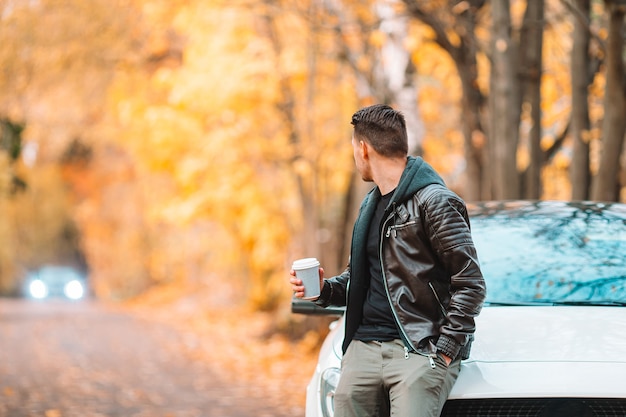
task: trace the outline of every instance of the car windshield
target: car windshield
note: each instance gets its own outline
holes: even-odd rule
[[[472,231],[480,263],[487,285],[487,302],[493,304],[522,303],[621,304],[626,303],[626,222],[621,218],[611,217],[600,212],[588,213],[578,211],[568,216],[532,215],[516,216],[493,215],[473,218],[471,222]]]

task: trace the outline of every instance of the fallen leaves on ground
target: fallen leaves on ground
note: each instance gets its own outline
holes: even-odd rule
[[[292,316],[288,308],[276,313],[251,312],[246,307],[232,303],[210,303],[215,297],[208,288],[191,290],[178,285],[155,290],[124,305],[124,308],[145,319],[161,321],[177,328],[183,336],[182,352],[196,360],[209,362],[225,380],[249,384],[267,395],[268,400],[284,407],[293,408],[295,415],[304,415],[304,410],[306,386],[314,370],[323,334],[316,330],[307,331],[298,341],[291,340],[286,335],[275,331],[280,320],[299,320]]]

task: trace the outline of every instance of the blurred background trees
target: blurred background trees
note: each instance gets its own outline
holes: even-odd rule
[[[273,310],[289,303],[287,272],[293,258],[318,256],[330,276],[345,265],[354,214],[363,194],[371,187],[353,174],[350,115],[363,105],[384,102],[401,109],[407,117],[412,153],[423,156],[443,174],[448,184],[468,201],[501,198],[626,200],[626,160],[623,147],[626,127],[625,24],[626,2],[619,0],[377,0],[279,1],[161,0],[0,0],[0,264],[0,293],[15,294],[25,272],[47,263],[71,264],[88,271],[95,294],[102,299],[126,299],[162,284],[210,288],[216,304],[240,300],[259,310]]]

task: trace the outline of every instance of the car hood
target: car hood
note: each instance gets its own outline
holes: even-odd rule
[[[511,362],[544,361],[557,362],[563,361],[626,362],[626,307],[595,307],[551,306],[549,307],[485,307],[475,322],[477,327],[470,360],[489,362]]]
[[[566,396],[608,397],[626,397],[623,387],[623,376],[626,372],[626,307],[596,307],[550,306],[546,307],[485,307],[476,321],[477,328],[470,358],[463,362],[461,373],[451,394],[451,398]]]
[[[626,356],[626,312],[626,307],[593,307],[557,306],[535,307],[485,307],[475,321],[477,328],[470,358],[465,362],[527,362],[531,361],[544,362],[568,362],[572,361],[595,362],[626,362]],[[332,325],[333,331],[331,335],[334,356],[341,359],[341,347],[343,339],[343,317]]]
[[[462,362],[460,375],[450,394],[450,399],[566,397],[609,398],[626,398],[626,392],[623,388],[626,366],[626,307],[531,306],[517,307],[507,307],[486,306],[476,320],[477,328],[470,358]],[[332,326],[332,330],[321,351],[321,369],[328,367],[339,367],[343,334],[343,317]]]

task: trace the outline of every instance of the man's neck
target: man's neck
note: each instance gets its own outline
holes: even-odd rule
[[[376,164],[373,164],[372,169],[373,178],[374,182],[378,187],[382,195],[385,195],[394,190],[398,185],[403,172],[407,163],[406,159],[391,159],[386,158],[382,159],[379,159]]]

